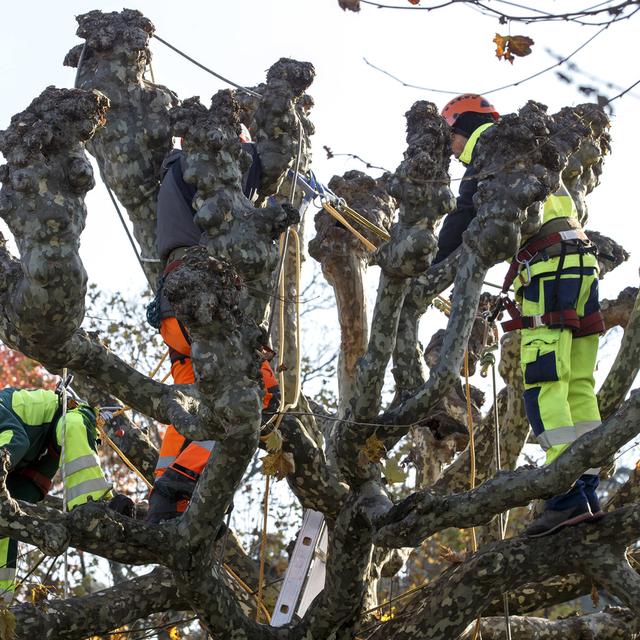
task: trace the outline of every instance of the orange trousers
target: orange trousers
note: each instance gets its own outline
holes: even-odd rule
[[[155,472],[156,479],[162,477],[168,468],[196,483],[204,468],[213,449],[214,441],[190,441],[180,435],[173,425],[168,425],[161,444],[159,457]],[[175,317],[169,317],[162,320],[160,330],[161,336],[171,351],[171,373],[175,384],[190,384],[196,381],[190,356],[191,347],[186,334]],[[265,390],[263,409],[267,409],[277,396],[278,382],[268,362],[264,360],[261,369]],[[178,506],[178,512],[185,511],[188,500],[180,500]]]

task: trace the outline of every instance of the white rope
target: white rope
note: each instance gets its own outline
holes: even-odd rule
[[[495,357],[491,362],[493,393],[494,419],[494,443],[495,455],[496,473],[501,471],[500,433],[499,416],[499,411],[496,386]],[[506,640],[512,640],[508,596],[505,591],[503,594],[503,605],[505,621],[506,636]],[[499,519],[498,523],[500,540],[504,542],[508,516],[508,511],[506,518],[504,513],[499,513]]]
[[[66,438],[66,427],[67,405],[68,400],[67,395],[67,386],[66,386],[68,371],[65,366],[62,373],[61,395],[62,413],[61,417],[62,425],[62,438],[60,459],[61,461],[61,475],[63,487],[63,513],[66,513],[68,509],[68,496],[65,470]],[[68,547],[64,553],[64,568],[63,595],[65,599],[68,598]]]

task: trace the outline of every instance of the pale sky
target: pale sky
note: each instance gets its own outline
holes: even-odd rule
[[[360,162],[343,158],[328,161],[322,147],[327,144],[336,152],[355,153],[374,164],[395,170],[404,149],[405,113],[416,99],[429,99],[441,107],[453,96],[406,88],[366,65],[362,57],[411,83],[457,92],[482,92],[520,80],[554,63],[546,48],[567,56],[600,28],[561,23],[503,25],[462,4],[432,12],[383,10],[364,5],[359,14],[342,11],[334,0],[143,1],[132,0],[126,6],[141,10],[155,25],[159,35],[208,66],[241,84],[252,85],[262,81],[269,66],[282,55],[313,62],[318,76],[309,91],[317,102],[312,115],[317,131],[313,138],[315,174],[323,181],[352,168],[365,170]],[[56,2],[25,0],[5,4],[0,29],[0,75],[4,89],[0,109],[0,129],[48,85],[72,87],[75,70],[61,66],[65,53],[77,43],[75,15],[94,9],[122,10],[122,2],[68,0]],[[621,242],[632,255],[630,261],[602,281],[602,296],[613,296],[626,285],[637,284],[639,263],[638,240],[637,156],[640,100],[630,95],[616,101],[612,129],[613,153],[606,161],[601,185],[591,197],[589,225]],[[87,197],[88,217],[80,251],[91,280],[103,287],[135,294],[144,287],[144,279],[103,187],[99,184]],[[622,42],[634,42],[639,36],[640,15],[611,26],[571,59],[581,68],[625,88],[640,78],[638,65],[622,53]],[[156,81],[173,89],[182,99],[198,94],[207,106],[212,93],[227,86],[152,39],[153,63]],[[572,87],[560,82],[552,71],[522,85],[490,94],[490,98],[500,113],[512,112],[531,98],[547,104],[551,111],[587,100]],[[510,64],[495,58],[493,36],[510,32],[534,38],[533,53]],[[575,9],[588,5],[587,0],[529,0],[538,10]],[[490,5],[522,14],[522,10],[491,0]],[[501,279],[504,268],[500,264],[490,275],[495,282]],[[453,176],[461,175],[460,164],[452,162]],[[372,277],[371,299],[375,296],[376,275]],[[408,6],[407,0],[389,0],[397,5]]]

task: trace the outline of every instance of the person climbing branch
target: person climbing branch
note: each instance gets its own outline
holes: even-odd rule
[[[513,284],[519,308],[512,301],[505,304],[514,319],[503,323],[505,330],[521,330],[521,368],[524,380],[524,398],[526,414],[538,442],[546,452],[546,464],[553,462],[576,439],[599,426],[601,421],[594,386],[594,373],[600,333],[605,330],[598,297],[598,266],[596,251],[579,224],[577,210],[569,192],[561,182],[559,189],[542,204],[542,226],[533,236],[525,238],[512,264],[503,287],[503,293]],[[476,214],[472,199],[478,187],[477,171],[473,164],[474,149],[485,131],[498,121],[499,113],[484,96],[463,93],[446,104],[441,114],[451,128],[452,154],[468,167],[461,183],[456,210],[446,217],[440,233],[434,264],[442,261],[461,244],[463,234]],[[527,527],[524,533],[530,537],[547,535],[561,528],[599,517],[601,510],[596,490],[599,484],[599,469],[593,468],[586,471],[567,493],[553,497],[545,502],[545,511]]]

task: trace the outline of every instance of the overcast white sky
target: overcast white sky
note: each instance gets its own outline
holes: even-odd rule
[[[432,12],[382,10],[365,5],[359,14],[341,11],[336,0],[130,1],[126,6],[139,9],[156,24],[157,34],[212,68],[244,85],[260,83],[268,67],[282,55],[313,62],[318,75],[310,90],[315,99],[314,171],[326,183],[332,175],[353,168],[364,169],[359,162],[342,158],[328,161],[321,147],[328,145],[336,152],[350,152],[392,170],[399,164],[404,148],[404,114],[416,99],[429,99],[441,106],[452,96],[406,88],[364,64],[363,57],[412,83],[457,92],[482,92],[517,81],[554,63],[544,49],[548,47],[565,56],[578,47],[600,28],[560,23],[502,25],[468,6],[458,5]],[[48,85],[72,86],[75,71],[61,66],[65,53],[77,43],[75,15],[97,8],[107,11],[123,9],[122,2],[68,0],[56,2],[26,0],[4,4],[0,32],[0,75],[4,89],[0,107],[0,127],[4,129],[12,115],[22,109]],[[622,242],[632,254],[629,262],[602,282],[603,296],[613,296],[627,284],[638,284],[638,237],[637,158],[640,100],[630,95],[616,101],[612,128],[613,152],[606,162],[602,184],[590,198],[590,226]],[[80,250],[91,280],[106,288],[134,293],[144,288],[144,280],[103,187],[99,184],[87,197],[89,215]],[[579,67],[625,88],[640,78],[636,57],[623,55],[621,42],[634,43],[640,34],[640,15],[608,28],[572,59]],[[205,103],[224,84],[152,40],[155,80],[172,88],[182,98],[198,94]],[[586,100],[574,88],[560,82],[551,71],[531,81],[491,94],[490,98],[501,113],[512,112],[531,98],[547,104],[551,111]],[[534,38],[533,53],[511,65],[494,57],[494,32],[510,32]],[[590,4],[585,0],[528,0],[537,10],[572,10]],[[489,5],[519,13],[524,11],[492,0]],[[504,269],[499,265],[491,275],[499,281]],[[460,176],[460,165],[453,161],[453,174]],[[389,0],[401,6],[409,6],[407,0]],[[429,312],[433,322],[442,322],[435,312]]]

